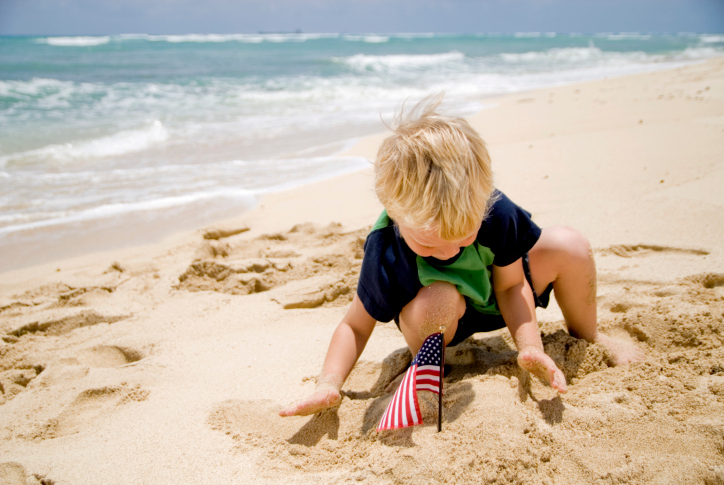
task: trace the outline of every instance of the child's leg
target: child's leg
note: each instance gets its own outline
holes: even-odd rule
[[[446,282],[438,281],[420,290],[415,298],[403,308],[400,314],[400,328],[413,356],[417,354],[427,336],[439,332],[441,327],[445,327],[445,339],[447,344],[453,339],[457,329],[458,321],[464,314],[466,309],[465,300],[458,292],[455,286]]]
[[[589,242],[581,233],[564,226],[555,226],[543,229],[541,237],[529,253],[531,276],[536,293],[540,294],[552,283],[556,299],[563,313],[569,332],[574,336],[588,341],[601,343],[609,349],[616,364],[623,364],[644,359],[644,353],[631,343],[611,338],[598,332],[596,300],[596,276],[595,263]]]

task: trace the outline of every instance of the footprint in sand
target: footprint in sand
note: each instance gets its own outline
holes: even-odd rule
[[[300,432],[300,421],[308,418],[282,418],[277,414],[282,407],[269,400],[229,400],[219,404],[211,414],[208,422],[212,429],[220,431],[238,440],[251,444],[260,444],[269,439],[289,442]],[[318,429],[318,433],[336,435],[334,423],[333,417],[329,426],[322,426]],[[335,413],[319,413],[319,417],[323,415]]]
[[[134,401],[144,401],[148,395],[148,391],[137,386],[119,385],[84,390],[55,418],[47,422],[37,437],[41,439],[52,439],[77,433],[84,429],[89,429],[89,424],[113,411],[115,407]]]
[[[700,256],[707,256],[709,252],[697,249],[689,249],[655,245],[639,244],[637,245],[616,245],[610,246],[599,251],[602,254],[609,254],[627,258],[634,257],[643,257],[658,253],[676,253]]]
[[[25,391],[29,384],[35,380],[44,369],[42,365],[37,365],[30,368],[13,368],[0,372],[0,405],[12,399],[22,392]]]
[[[8,333],[8,335],[15,337],[21,337],[26,334],[32,334],[46,336],[56,336],[68,333],[78,328],[96,325],[102,323],[114,323],[129,318],[130,315],[105,316],[98,313],[93,310],[85,310],[62,318],[28,323]]]
[[[613,313],[625,313],[631,309],[637,306],[634,302],[622,301],[619,300],[611,304],[608,310]]]
[[[724,274],[716,273],[704,273],[706,274],[696,275],[686,279],[692,283],[698,284],[707,289],[714,289],[719,287],[724,286]]]
[[[81,350],[77,355],[76,359],[81,366],[96,368],[111,367],[118,367],[141,360],[143,356],[141,353],[134,349],[124,347],[99,345],[91,348]]]
[[[60,282],[44,285],[15,296],[16,301],[11,301],[0,303],[0,312],[22,313],[24,310],[36,308],[56,308],[91,305],[106,300],[115,290],[120,283],[116,277],[104,277],[99,284],[89,286],[80,284],[69,284]]]
[[[59,376],[57,367],[64,369],[62,381],[69,375],[76,377],[85,375],[89,367],[116,367],[135,362],[144,357],[139,351],[130,348],[114,346],[98,346],[83,350],[67,358],[51,359],[54,363],[47,371],[49,359],[47,352],[43,346],[43,340],[32,337],[57,336],[67,334],[76,329],[106,323],[113,323],[127,318],[127,316],[105,316],[91,310],[78,312],[59,318],[36,321],[23,325],[7,333],[2,339],[6,344],[0,356],[0,404],[9,401],[25,390],[31,383],[46,386]],[[69,373],[68,367],[84,366]]]
[[[27,473],[26,469],[19,463],[15,462],[6,462],[4,463],[0,463],[0,484],[5,485],[53,485],[55,482],[40,475]]]

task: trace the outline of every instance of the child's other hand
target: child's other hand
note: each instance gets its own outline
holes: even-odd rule
[[[535,347],[529,347],[520,351],[518,357],[518,362],[521,367],[542,380],[549,382],[551,387],[555,389],[560,393],[566,393],[567,387],[565,377],[562,372],[556,365],[552,359],[542,350]]]
[[[308,398],[300,401],[280,411],[279,415],[283,417],[294,416],[307,416],[337,406],[341,400],[341,395],[338,389],[332,386],[321,386]]]

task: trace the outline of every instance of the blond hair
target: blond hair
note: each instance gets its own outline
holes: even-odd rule
[[[392,220],[416,230],[434,231],[442,239],[448,241],[460,240],[470,236],[487,213],[494,190],[490,158],[483,140],[467,121],[461,118],[441,115],[436,111],[442,100],[442,94],[427,97],[414,106],[410,113],[405,113],[404,107],[399,109],[393,127],[394,134],[384,140],[378,152],[375,163],[375,189],[378,197]]]

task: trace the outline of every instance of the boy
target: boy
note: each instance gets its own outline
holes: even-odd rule
[[[377,322],[396,321],[412,354],[416,355],[426,337],[444,327],[445,345],[455,345],[477,332],[494,330],[507,325],[518,350],[518,364],[562,393],[567,392],[565,376],[544,351],[535,315],[535,306],[546,306],[553,290],[571,335],[606,346],[617,365],[643,359],[643,354],[635,345],[605,336],[597,331],[595,265],[588,240],[576,231],[562,226],[540,229],[526,212],[493,187],[490,158],[482,138],[464,119],[438,115],[436,111],[442,96],[423,99],[407,117],[400,114],[393,134],[382,143],[375,164],[375,190],[385,209],[367,239],[357,292],[348,311],[334,333],[313,395],[280,411],[280,416],[309,415],[335,406],[341,401],[340,389],[361,354]]]

